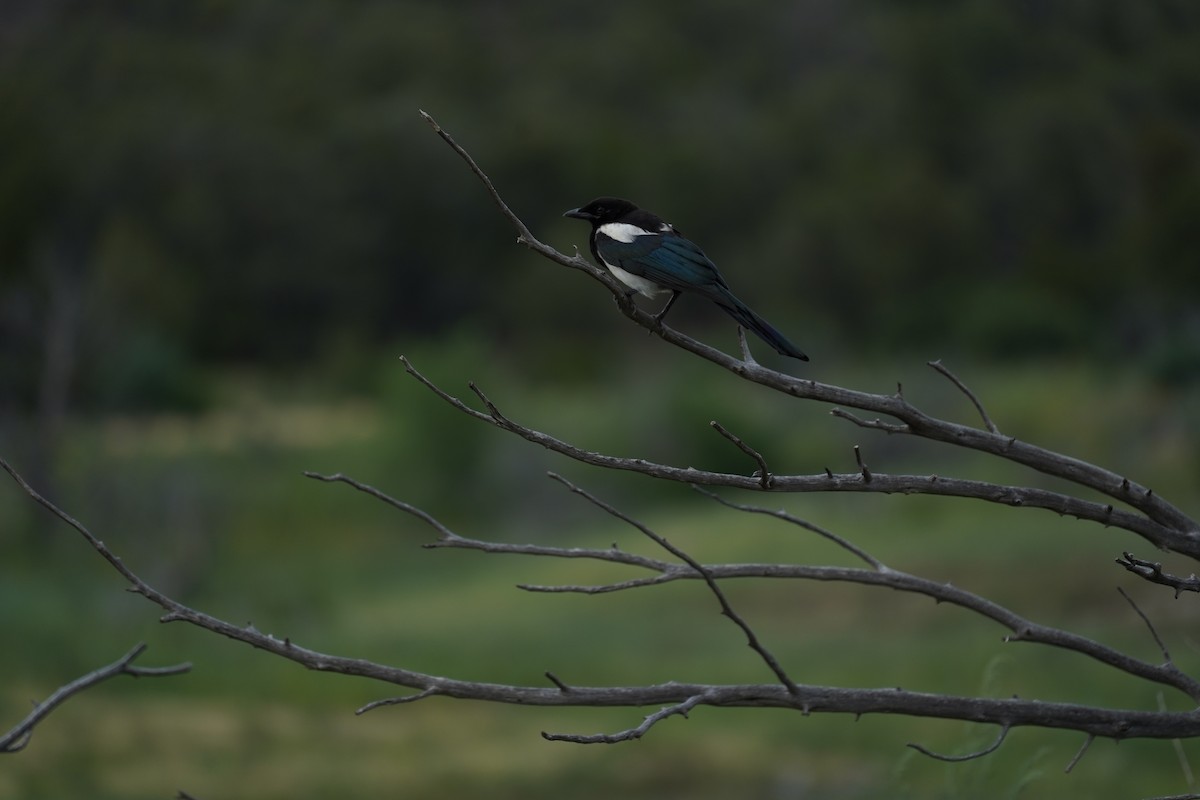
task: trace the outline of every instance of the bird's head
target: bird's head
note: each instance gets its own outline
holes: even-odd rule
[[[591,222],[594,227],[619,220],[638,209],[636,205],[627,200],[611,197],[600,197],[581,207],[567,211],[563,216],[585,220]]]

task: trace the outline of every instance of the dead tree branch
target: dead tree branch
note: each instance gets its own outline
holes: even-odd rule
[[[187,606],[152,588],[81,523],[35,491],[4,459],[0,465],[33,500],[77,532],[131,585],[130,589],[164,609],[161,622],[185,622],[294,662],[313,670],[356,676],[416,689],[412,701],[435,696],[522,705],[600,707],[676,706],[698,697],[692,705],[791,709],[802,713],[893,714],[961,720],[1017,727],[1030,726],[1069,729],[1104,738],[1188,738],[1200,736],[1200,715],[1192,712],[1170,712],[1104,708],[1034,700],[980,698],[888,689],[865,689],[796,684],[794,693],[781,683],[755,684],[702,684],[671,682],[646,686],[549,688],[465,681],[312,650],[285,639],[258,631],[253,625],[239,626]],[[704,567],[715,581],[735,577],[794,577],[821,580],[846,580],[914,590],[971,608],[1018,630],[1012,641],[1038,641],[1074,649],[1129,672],[1190,693],[1198,688],[1166,668],[1146,664],[1075,636],[1034,625],[1004,609],[954,587],[898,573],[871,570],[770,565],[719,565]],[[466,547],[496,552],[595,558],[626,564],[636,564],[622,551],[543,548],[517,549],[458,536],[429,515],[418,515],[443,536],[434,546]],[[702,578],[691,566],[667,564],[662,579]],[[367,491],[371,488],[339,475],[331,479]],[[388,499],[390,505],[407,506]]]
[[[1162,549],[1176,549],[1181,553],[1196,545],[1190,538],[1141,514],[1054,491],[933,475],[891,475],[872,471],[870,482],[858,473],[802,475],[772,475],[771,490],[779,492],[860,492],[940,495],[978,499],[1010,506],[1047,509],[1059,514],[1129,530]],[[521,424],[500,413],[495,403],[474,383],[469,386],[485,403],[488,413],[476,410],[440,387],[416,369],[408,358],[400,356],[406,372],[441,399],[467,416],[511,433],[547,449],[591,466],[633,472],[668,481],[754,490],[761,489],[761,480],[755,477],[671,466],[633,457],[620,457],[587,450]]]

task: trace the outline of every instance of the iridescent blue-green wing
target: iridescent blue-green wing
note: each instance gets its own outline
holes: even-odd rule
[[[633,237],[632,241],[624,242],[598,235],[596,243],[600,257],[607,263],[672,290],[697,292],[708,295],[715,287],[727,288],[725,282],[715,266],[697,245],[685,238],[671,234],[664,235],[653,234]]]

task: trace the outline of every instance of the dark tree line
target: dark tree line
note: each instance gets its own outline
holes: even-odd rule
[[[1185,379],[1197,371],[1195,254],[1200,193],[1200,11],[1187,2],[928,6],[872,2],[739,5],[636,6],[636,12],[476,1],[457,5],[310,2],[135,4],[61,1],[6,4],[0,53],[0,271],[0,374],[9,408],[32,408],[53,372],[66,373],[71,401],[93,407],[194,406],[204,400],[191,366],[237,359],[273,364],[318,358],[335,342],[358,345],[446,330],[469,317],[534,351],[555,353],[538,328],[586,339],[597,312],[579,312],[566,285],[562,303],[548,303],[518,258],[495,247],[508,232],[445,171],[445,161],[407,122],[419,104],[467,130],[524,217],[545,224],[550,237],[562,209],[601,192],[630,196],[702,234],[705,246],[730,273],[745,261],[762,282],[748,290],[765,312],[802,314],[831,339],[859,348],[953,340],[969,354],[1136,353],[1164,379]],[[516,328],[514,311],[543,325]]]

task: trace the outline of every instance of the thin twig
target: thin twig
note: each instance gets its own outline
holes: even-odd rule
[[[543,738],[550,741],[562,741],[583,744],[611,744],[639,739],[657,723],[674,715],[680,715],[686,718],[689,712],[706,698],[702,695],[696,695],[676,704],[665,707],[654,713],[647,716],[639,726],[613,734],[603,734],[585,735],[542,732]]]
[[[830,410],[831,416],[847,420],[862,428],[878,430],[891,434],[907,434],[912,432],[910,427],[904,423],[889,423],[878,418],[871,420],[864,419],[841,408],[836,407]]]
[[[797,517],[781,509],[770,509],[733,502],[694,484],[692,488],[701,494],[727,507],[744,512],[762,514],[774,517],[807,530],[828,540],[857,557],[879,571],[883,571],[888,568],[879,560],[858,546],[843,537],[815,524]]]
[[[564,693],[567,693],[571,691],[571,687],[558,678],[552,671],[545,671],[544,675]]]
[[[362,483],[341,473],[325,474],[309,471],[303,471],[304,476],[316,480],[330,483],[337,482],[344,483],[353,487],[359,491],[374,497],[395,508],[420,519],[436,531],[439,541],[450,542],[461,538],[433,516],[418,507],[392,497],[370,485]]]
[[[761,642],[750,625],[735,611],[709,570],[702,564],[639,521],[622,512],[556,473],[549,473],[550,477],[606,512],[632,526],[690,566],[704,581],[721,606],[722,613],[739,627],[747,637],[747,643],[759,656],[791,694],[797,694],[798,688],[773,655]]]
[[[1170,653],[1165,643],[1159,635],[1155,627],[1151,621],[1130,596],[1121,587],[1117,587],[1117,590],[1142,620],[1144,622],[1163,655],[1166,664],[1172,664],[1172,659]]]
[[[711,420],[710,426],[758,464],[758,474],[761,486],[765,491],[773,487],[773,477],[769,470],[765,459],[760,452],[751,447],[742,439],[729,431],[716,420]]]
[[[386,698],[370,702],[359,708],[355,712],[356,715],[361,715],[380,707],[413,703],[426,698],[440,694],[437,690],[431,687],[412,695]]]
[[[1070,773],[1089,749],[1095,738],[1094,734],[1088,734],[1083,744],[1065,768],[1063,773]]]
[[[970,401],[975,407],[988,431],[999,436],[1000,431],[988,415],[981,402],[974,392],[939,360],[926,362],[928,365],[951,381]]]
[[[133,662],[146,650],[146,644],[139,643],[124,655],[112,663],[84,675],[56,690],[45,700],[37,704],[27,717],[0,738],[0,753],[15,753],[25,748],[29,742],[36,726],[41,722],[56,708],[71,697],[117,675],[129,675],[133,677],[164,677],[182,674],[191,670],[191,663],[185,663],[168,667],[148,668],[133,666]]]
[[[467,151],[460,146],[436,121],[432,116],[422,110],[418,110],[420,115],[434,130],[468,166],[475,175],[485,186],[490,196],[499,208],[504,216],[517,228],[521,235],[517,242],[524,244],[540,244],[517,215],[510,208],[499,194],[490,178],[477,164]]]
[[[910,742],[906,746],[935,759],[947,762],[964,762],[985,756],[997,750],[1005,740],[1011,727],[1005,723],[996,739],[989,745],[981,750],[963,755],[955,756],[940,754],[919,744]]]

